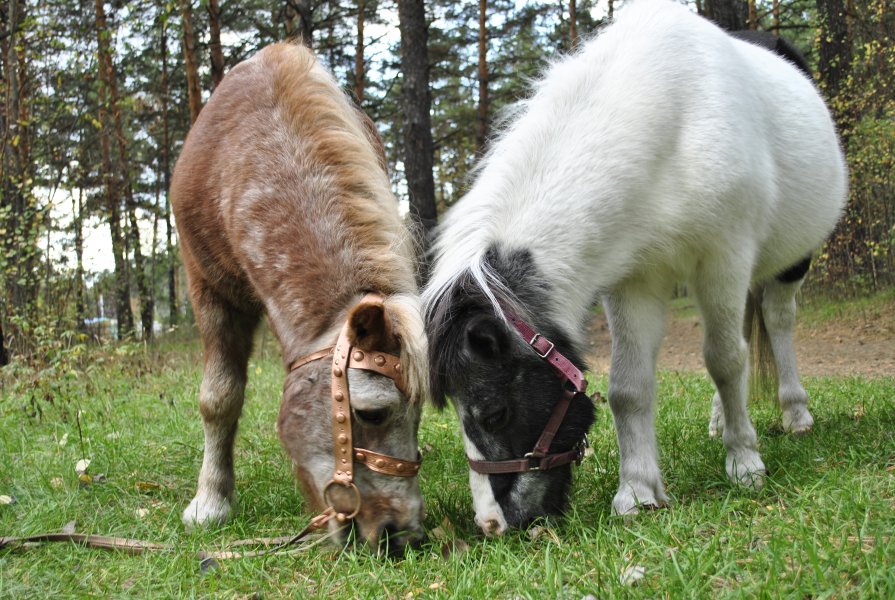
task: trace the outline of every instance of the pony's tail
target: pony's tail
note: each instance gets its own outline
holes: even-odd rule
[[[750,379],[750,394],[752,398],[776,402],[776,395],[778,377],[769,335],[766,326],[761,303],[761,299],[764,290],[761,285],[749,291],[746,304],[744,324],[744,334],[749,343],[750,351],[751,374]]]

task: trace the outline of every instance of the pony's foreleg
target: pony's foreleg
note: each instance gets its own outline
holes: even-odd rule
[[[796,305],[795,296],[801,286],[802,280],[791,282],[782,282],[775,279],[765,284],[762,302],[763,315],[775,362],[778,378],[778,396],[783,415],[783,429],[797,434],[806,432],[812,428],[814,421],[807,407],[808,396],[799,379],[793,340],[793,333],[795,325]]]
[[[205,357],[204,373],[199,395],[199,404],[204,426],[204,455],[195,496],[183,513],[183,522],[188,526],[209,523],[221,523],[228,518],[234,498],[233,446],[244,399],[248,358],[251,352],[252,336],[259,317],[240,312],[227,304],[208,289],[194,289],[192,295],[203,344]]]
[[[727,450],[726,467],[728,475],[733,481],[758,488],[762,486],[765,467],[758,452],[756,432],[747,411],[748,365],[748,350],[742,329],[749,277],[746,268],[739,274],[735,272],[735,260],[713,266],[704,265],[695,281],[696,292],[705,325],[704,356],[707,368],[715,384],[723,413],[723,440]]]
[[[612,339],[612,355],[608,394],[616,428],[620,456],[619,487],[611,505],[616,514],[630,514],[638,512],[638,507],[656,507],[665,505],[667,501],[658,462],[658,453],[655,429],[655,369],[658,352],[664,330],[664,323],[667,304],[666,296],[632,286],[628,286],[604,296],[604,303]]]

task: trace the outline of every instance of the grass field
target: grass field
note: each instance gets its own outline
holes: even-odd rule
[[[273,429],[284,375],[270,339],[250,363],[251,382],[237,446],[236,467],[240,509],[228,525],[207,532],[185,533],[178,515],[192,496],[201,456],[202,435],[196,404],[201,362],[197,344],[165,344],[153,351],[130,345],[58,364],[53,371],[26,374],[5,369],[0,407],[0,495],[15,497],[12,504],[0,504],[0,536],[58,531],[73,520],[77,531],[159,541],[177,546],[175,553],[133,556],[61,543],[26,550],[0,551],[0,598],[98,597],[565,598],[866,597],[895,598],[895,377],[807,379],[817,428],[801,439],[780,433],[778,409],[768,403],[751,405],[769,475],[765,489],[753,493],[730,485],[724,475],[724,446],[706,436],[712,387],[705,375],[660,373],[658,428],[665,478],[674,506],[626,520],[611,516],[609,507],[617,482],[617,449],[608,407],[601,405],[591,436],[594,451],[577,470],[572,509],[566,517],[496,539],[483,539],[473,522],[466,466],[453,413],[427,410],[419,436],[425,459],[421,476],[430,542],[398,561],[320,545],[298,554],[221,561],[219,568],[202,573],[193,553],[243,538],[286,535],[302,528],[308,517]],[[89,474],[102,477],[89,485],[80,484],[74,466],[82,458],[90,459]],[[592,382],[605,396],[605,379]]]

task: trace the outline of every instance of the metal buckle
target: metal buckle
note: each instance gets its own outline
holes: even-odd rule
[[[542,461],[544,457],[540,457],[534,456],[532,452],[528,452],[522,457],[529,460],[529,465],[527,471],[540,471],[541,467]]]
[[[540,333],[536,333],[529,342],[529,345],[533,348],[540,358],[546,359],[549,354],[554,350],[555,346],[553,343],[547,340],[550,346],[543,354],[538,351],[534,346],[534,345],[538,339],[543,337]]]

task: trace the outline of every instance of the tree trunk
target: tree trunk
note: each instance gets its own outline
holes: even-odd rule
[[[355,96],[358,106],[362,105],[364,99],[365,77],[365,42],[364,38],[365,12],[365,0],[358,0],[357,31],[357,37],[355,59]]]
[[[75,287],[75,329],[82,333],[85,329],[85,322],[86,313],[83,256],[83,197],[86,186],[86,162],[83,158],[85,153],[82,149],[79,168],[80,175],[79,188],[77,200],[72,194],[72,208],[74,215],[73,223],[76,258]]]
[[[753,30],[757,30],[758,26],[758,22],[756,6],[756,0],[748,0],[747,4],[748,8],[748,29]]]
[[[211,65],[212,91],[216,88],[223,78],[224,74],[224,60],[220,36],[220,9],[218,4],[218,0],[208,0],[207,8],[209,17],[210,31],[210,41],[209,45]]]
[[[401,61],[403,78],[402,99],[405,120],[404,131],[404,163],[410,201],[410,213],[413,220],[419,227],[425,252],[428,247],[429,235],[437,222],[434,197],[433,162],[434,148],[430,120],[431,97],[429,86],[428,34],[424,4],[423,0],[398,0],[401,41]],[[424,274],[427,270],[424,264],[421,268]]]
[[[724,29],[731,31],[741,30],[746,29],[748,17],[748,8],[746,0],[704,0],[701,14],[710,19]]]
[[[33,179],[33,163],[31,153],[29,102],[30,79],[27,67],[27,41],[24,29],[28,27],[25,0],[9,0],[0,15],[5,22],[2,40],[3,99],[2,132],[2,162],[0,166],[0,178],[2,185],[0,192],[0,228],[6,229],[0,240],[0,262],[4,293],[0,299],[5,305],[6,317],[15,316],[28,323],[36,316],[38,284],[38,253],[40,214],[32,191]],[[10,322],[14,354],[20,348],[24,351],[27,340],[18,331],[15,322]]]
[[[2,324],[2,319],[0,319],[0,366],[8,365],[9,361],[9,357],[5,345],[5,337],[3,333]]]
[[[569,46],[570,50],[574,50],[577,45],[577,15],[576,0],[569,0],[569,7],[570,23],[569,32]]]
[[[168,299],[169,303],[169,326],[175,326],[178,322],[178,301],[176,291],[176,273],[177,263],[173,243],[173,231],[171,219],[170,190],[170,133],[168,104],[169,100],[169,82],[166,20],[163,20],[160,31],[160,50],[162,65],[160,88],[160,102],[162,109],[162,126],[163,130],[160,159],[165,197],[165,205],[164,220],[166,232],[167,274]]]
[[[103,176],[106,192],[106,216],[110,229],[115,270],[115,294],[116,314],[118,321],[118,338],[123,339],[132,336],[134,330],[133,315],[130,304],[130,285],[121,226],[121,210],[120,191],[112,160],[109,130],[114,128],[109,114],[110,96],[110,75],[105,57],[110,55],[109,43],[110,33],[107,26],[103,0],[95,0],[95,26],[98,44],[99,93],[99,113],[102,166]]]
[[[851,50],[849,45],[845,4],[844,0],[816,0],[820,33],[819,38],[819,61],[820,81],[829,99],[833,99],[839,94],[848,75],[851,63]]]
[[[488,138],[489,131],[488,124],[489,106],[488,87],[489,79],[487,59],[487,42],[488,38],[487,23],[487,0],[479,0],[478,61],[478,80],[479,84],[478,115],[476,137],[476,151],[478,155],[484,154]]]
[[[779,37],[780,33],[780,5],[779,0],[773,0],[772,9],[773,18],[773,22],[772,31],[774,35]]]
[[[302,43],[310,49],[313,45],[313,8],[310,0],[287,0],[288,5],[292,8],[299,18],[299,24],[298,31]]]
[[[193,28],[193,20],[191,0],[180,0],[180,5],[182,21],[183,38],[182,42],[184,54],[184,65],[187,82],[188,101],[190,107],[191,123],[195,123],[202,108],[201,90],[199,78],[195,36]]]
[[[614,16],[614,0],[608,0],[608,7],[607,16],[609,20],[612,20]],[[697,0],[697,4],[698,4],[698,0]]]
[[[140,316],[144,340],[151,340],[153,331],[154,303],[148,282],[137,216],[136,203],[133,190],[131,167],[127,140],[125,136],[117,83],[117,75],[111,49],[107,41],[99,47],[98,59],[104,64],[103,70],[108,93],[108,107],[111,114],[117,148],[117,171],[123,179],[123,187],[125,202],[125,209],[129,226],[129,239],[133,246],[134,268],[140,303]]]

